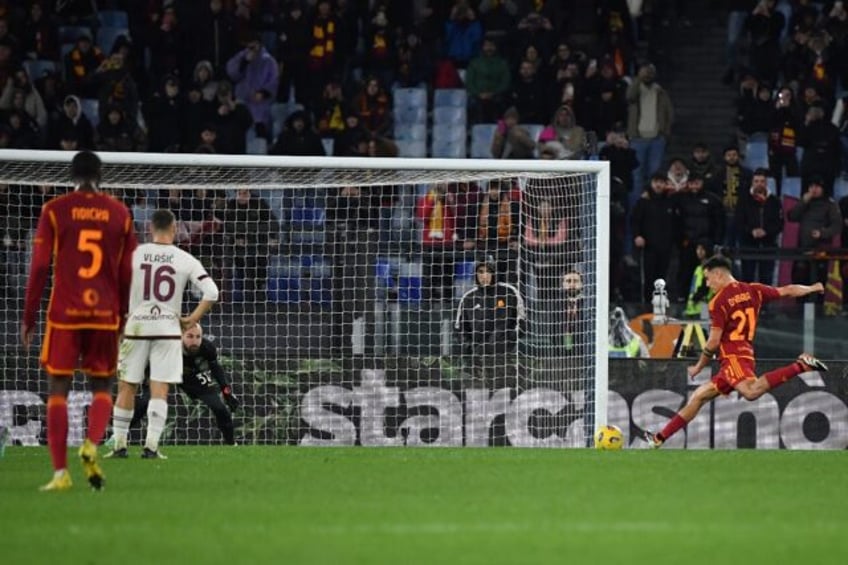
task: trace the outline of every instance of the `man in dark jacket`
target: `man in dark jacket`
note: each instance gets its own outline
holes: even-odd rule
[[[750,191],[750,198],[744,198],[739,201],[734,219],[740,247],[761,250],[766,254],[778,247],[777,238],[783,229],[784,223],[783,210],[779,199],[769,191],[767,180],[767,170],[758,168],[754,174]],[[768,259],[742,259],[742,280],[772,285],[775,261]]]
[[[675,194],[680,216],[682,239],[679,243],[680,247],[680,266],[678,274],[678,284],[679,296],[687,294],[692,275],[699,262],[696,253],[696,241],[703,240],[714,242],[723,241],[725,226],[725,216],[721,201],[712,193],[704,190],[704,183],[701,177],[693,173],[688,177],[686,189]]]
[[[799,247],[806,250],[821,249],[827,249],[834,247],[834,237],[840,233],[842,228],[842,217],[837,203],[825,194],[822,179],[814,176],[800,202],[787,213],[787,220],[799,223]],[[793,264],[792,283],[819,282],[825,283],[827,278],[827,260],[822,261],[797,261]]]
[[[631,220],[635,248],[642,251],[643,280],[642,295],[649,302],[653,291],[653,281],[658,278],[665,278],[674,246],[678,238],[679,230],[679,212],[675,200],[668,194],[666,175],[656,172],[651,179],[650,190],[645,192],[635,204]]]
[[[493,356],[503,355],[514,350],[518,338],[519,324],[525,317],[524,303],[516,288],[510,284],[495,281],[495,269],[492,261],[480,261],[475,268],[476,285],[462,296],[457,307],[454,328],[461,340],[463,351],[471,355],[475,376],[482,378],[493,376],[486,369],[495,367],[497,363]]]
[[[807,111],[805,120],[806,126],[800,130],[799,144],[804,150],[800,168],[803,186],[808,186],[812,177],[821,177],[825,194],[832,195],[834,181],[841,168],[840,139],[840,133],[837,127],[825,118],[824,110],[819,106],[812,106]]]

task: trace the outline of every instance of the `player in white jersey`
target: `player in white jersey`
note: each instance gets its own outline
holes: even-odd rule
[[[108,457],[127,458],[127,435],[132,418],[136,393],[144,378],[145,370],[150,365],[150,400],[147,411],[148,427],[142,458],[165,458],[158,450],[159,440],[164,429],[168,411],[167,398],[170,383],[182,383],[182,331],[197,324],[218,299],[218,288],[198,259],[174,245],[177,223],[174,214],[168,210],[157,210],[151,217],[152,242],[138,246],[133,255],[129,310],[119,354],[118,369],[119,379],[118,394],[113,413],[114,448]],[[202,299],[190,315],[183,318],[181,311],[184,291],[189,281],[202,291]]]

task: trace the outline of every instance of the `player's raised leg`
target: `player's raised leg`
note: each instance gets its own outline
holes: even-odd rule
[[[651,448],[658,448],[669,438],[682,428],[686,426],[699,412],[702,406],[718,396],[719,392],[713,382],[709,382],[701,385],[697,388],[688,401],[659,433],[654,433],[650,431],[644,431],[644,437]]]

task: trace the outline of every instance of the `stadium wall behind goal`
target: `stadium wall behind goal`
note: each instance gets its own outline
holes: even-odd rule
[[[314,445],[381,445],[572,447],[582,445],[582,418],[564,415],[581,413],[583,390],[563,390],[555,384],[510,376],[509,369],[485,382],[467,380],[457,369],[434,357],[393,357],[378,361],[338,363],[331,360],[277,362],[224,360],[237,377],[233,387],[243,400],[243,409],[236,415],[237,435],[245,443]],[[829,374],[807,373],[753,403],[734,397],[718,398],[691,423],[686,433],[671,438],[666,447],[696,449],[733,448],[846,449],[848,440],[848,362],[832,362]],[[659,429],[707,374],[689,383],[685,374],[686,360],[648,361],[611,360],[610,369],[609,422],[621,427],[631,448],[645,445],[635,436],[640,428]],[[11,426],[13,441],[25,445],[43,444],[45,416],[43,383],[34,364],[10,357],[0,357],[6,377],[0,396],[0,424]],[[167,432],[167,442],[177,444],[202,444],[220,441],[208,413],[177,395],[174,423]],[[80,388],[70,396],[71,442],[81,442],[84,417],[91,396]],[[758,369],[765,372],[782,362],[759,362]]]

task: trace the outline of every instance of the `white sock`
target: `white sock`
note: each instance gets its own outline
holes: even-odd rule
[[[114,449],[118,450],[127,447],[127,439],[131,422],[134,412],[133,410],[123,409],[115,405],[113,408],[113,418],[112,425],[115,442]]]
[[[165,426],[167,418],[168,406],[166,401],[162,399],[151,399],[148,404],[147,415],[148,421],[145,447],[153,451],[157,451],[160,438]]]

